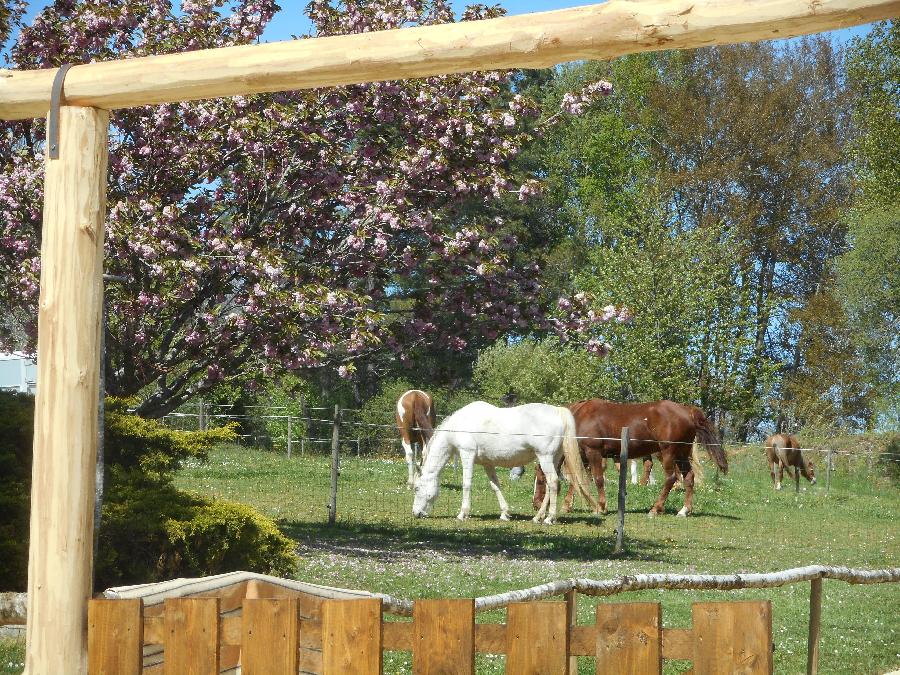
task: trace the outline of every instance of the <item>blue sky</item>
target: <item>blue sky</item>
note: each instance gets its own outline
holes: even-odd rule
[[[273,41],[290,39],[291,35],[302,35],[309,32],[310,24],[303,12],[309,0],[282,0],[278,3],[283,9],[274,18],[267,28],[263,36],[265,41]],[[510,14],[520,14],[558,9],[592,4],[590,0],[506,0],[500,3],[508,9]],[[838,42],[845,42],[854,36],[866,34],[870,28],[866,25],[829,33]],[[30,21],[31,17],[44,6],[49,3],[38,0],[32,0],[26,20]],[[459,11],[468,3],[464,0],[453,0],[452,4]]]
[[[278,3],[283,9],[274,18],[264,33],[264,39],[270,41],[289,39],[291,35],[302,35],[309,31],[310,24],[302,12],[309,0],[282,0]],[[591,0],[506,0],[499,3],[508,10],[509,14],[523,14],[592,4]],[[870,28],[866,25],[838,31],[834,31],[830,33],[836,41],[844,42],[857,35],[865,35]],[[464,0],[452,0],[453,7],[458,11],[471,3]],[[487,4],[496,0],[481,0]]]

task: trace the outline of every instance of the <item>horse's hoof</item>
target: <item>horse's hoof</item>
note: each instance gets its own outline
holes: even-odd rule
[[[469,516],[467,514],[460,512],[457,516],[457,520],[462,521],[467,520]]]
[[[543,524],[548,525],[553,525],[554,523],[554,519],[550,517],[547,517],[547,518],[543,520]]]
[[[656,511],[651,509],[648,513],[648,517],[651,518],[653,518],[657,516],[657,512]]]
[[[537,515],[532,518],[532,522],[536,524],[538,524],[542,522],[542,520],[541,516]]]
[[[776,484],[775,489],[777,490],[781,490],[782,488],[781,484]]]
[[[685,506],[677,513],[677,516],[682,517],[687,517],[690,513]]]
[[[509,515],[506,513],[502,513],[500,516],[500,520],[503,521],[509,521],[510,519]]]

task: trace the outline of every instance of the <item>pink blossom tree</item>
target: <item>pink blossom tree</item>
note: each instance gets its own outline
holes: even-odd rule
[[[540,285],[540,267],[506,229],[500,208],[504,199],[526,199],[539,190],[535,180],[513,181],[509,163],[536,132],[537,105],[511,91],[509,72],[477,73],[120,110],[111,115],[105,271],[126,281],[108,285],[107,384],[113,395],[141,395],[139,415],[160,416],[222,381],[279,368],[296,370],[330,366],[349,378],[359,360],[380,352],[408,361],[422,345],[458,352],[483,345],[508,332],[555,331],[596,345],[597,315],[588,318],[585,301],[551,299]],[[12,67],[28,69],[256,42],[277,7],[273,0],[183,0],[177,15],[170,0],[57,0],[21,30],[7,57]],[[34,348],[39,277],[44,123],[33,121],[0,124],[0,261],[0,306],[14,312]],[[312,0],[306,10],[320,36],[454,21],[448,0]],[[476,5],[463,12],[462,21],[499,15],[500,8]],[[14,22],[23,8],[8,0],[6,17]],[[0,343],[10,344],[11,329],[0,328]],[[567,108],[580,108],[582,99],[565,100]],[[604,88],[582,95],[585,103]]]

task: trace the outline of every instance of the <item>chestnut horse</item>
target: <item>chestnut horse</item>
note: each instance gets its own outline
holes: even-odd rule
[[[799,492],[800,473],[812,484],[816,483],[815,474],[812,461],[806,461],[802,455],[798,438],[791,434],[776,434],[767,438],[765,443],[767,458],[770,470],[770,474],[776,490],[781,490],[784,470],[787,469],[789,476],[795,479],[795,490]],[[778,466],[778,476],[776,481],[775,470],[776,462]],[[790,467],[794,467],[795,471]]]
[[[418,390],[409,390],[399,397],[396,408],[396,421],[408,468],[408,486],[413,488],[418,470],[412,444],[418,444],[419,452],[424,452],[427,442],[431,438],[435,424],[435,411],[432,397],[424,391]]]
[[[678,512],[678,516],[688,516],[692,510],[694,471],[691,461],[694,438],[703,445],[720,470],[726,474],[728,469],[726,454],[718,440],[718,433],[699,408],[664,400],[647,403],[617,403],[600,399],[590,399],[569,405],[575,417],[582,459],[589,467],[598,490],[598,512],[606,513],[604,481],[605,458],[618,458],[621,448],[621,429],[628,426],[630,438],[628,449],[629,458],[649,457],[655,453],[659,454],[666,478],[659,497],[649,513],[651,517],[663,512],[666,500],[677,479],[677,471],[682,472],[685,490],[684,507]],[[535,502],[543,498],[543,477],[538,467],[535,482]]]

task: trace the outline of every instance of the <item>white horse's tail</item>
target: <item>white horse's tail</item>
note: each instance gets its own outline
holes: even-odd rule
[[[592,510],[597,511],[597,503],[588,490],[591,481],[584,468],[576,435],[576,426],[574,417],[569,409],[565,407],[559,407],[560,415],[564,425],[563,452],[565,468],[569,478],[589,505]]]
[[[698,487],[704,483],[704,473],[698,452],[699,444],[695,437],[692,447],[692,451],[691,462],[694,473],[694,477],[695,487]]]

